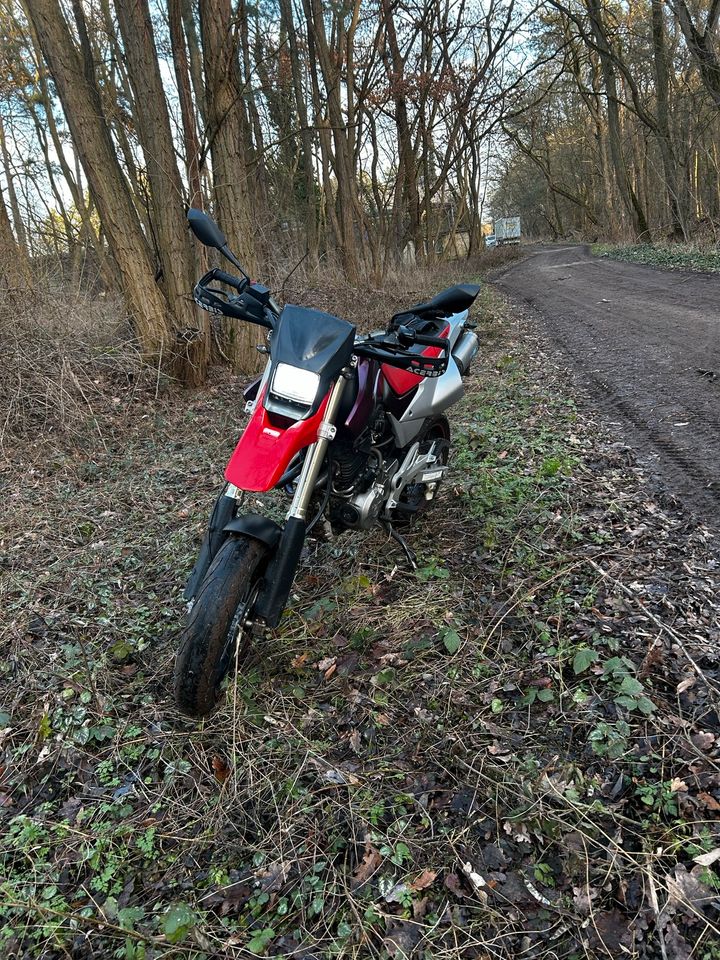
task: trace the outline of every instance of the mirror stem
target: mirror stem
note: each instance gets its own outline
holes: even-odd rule
[[[235,256],[230,250],[226,244],[225,244],[219,248],[220,252],[236,267],[245,278],[249,281],[250,279],[237,258]]]

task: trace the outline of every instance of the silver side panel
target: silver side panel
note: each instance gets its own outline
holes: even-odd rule
[[[438,378],[427,378],[420,384],[411,404],[399,420],[390,415],[389,417],[398,446],[403,448],[413,441],[421,430],[424,420],[431,416],[439,414],[461,399],[464,394],[463,382],[457,365],[451,355],[445,374]],[[448,336],[451,349],[464,332],[464,326],[469,312],[465,310],[448,318],[450,329]]]
[[[450,325],[449,339],[451,348],[453,347],[462,333],[469,314],[468,310],[464,310],[450,317],[447,321]]]

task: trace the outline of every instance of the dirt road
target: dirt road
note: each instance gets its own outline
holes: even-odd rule
[[[626,440],[634,446],[650,473],[694,512],[715,526],[720,523],[720,276],[663,271],[639,265],[594,258],[584,246],[539,247],[499,276],[496,283],[507,293],[523,299],[538,311],[548,335],[568,356],[579,377],[611,421],[619,422]]]

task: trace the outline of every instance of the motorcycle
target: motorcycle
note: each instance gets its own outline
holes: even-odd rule
[[[226,486],[217,498],[197,560],[185,590],[188,612],[175,665],[175,699],[180,711],[198,718],[209,714],[217,704],[223,679],[245,657],[252,639],[277,626],[284,611],[308,534],[320,520],[333,535],[383,526],[414,565],[414,557],[401,532],[435,497],[448,469],[452,435],[444,412],[464,395],[463,380],[480,345],[467,316],[480,286],[462,283],[393,316],[386,331],[361,337],[352,323],[318,310],[288,304],[280,309],[265,286],[250,280],[214,220],[192,208],[187,215],[192,232],[204,245],[216,248],[240,272],[240,277],[213,268],[196,283],[193,296],[200,307],[212,313],[255,324],[267,330],[267,344],[258,348],[269,357],[263,374],[245,389],[246,410],[251,416],[225,469]],[[291,501],[284,525],[259,514],[238,512],[238,502],[244,491],[264,492],[283,490]]]

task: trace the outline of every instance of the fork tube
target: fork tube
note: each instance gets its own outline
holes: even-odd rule
[[[308,508],[330,440],[334,437],[336,429],[335,421],[347,380],[344,370],[334,385],[323,419],[318,429],[318,439],[308,450],[288,515],[303,521],[307,519]]]
[[[285,526],[274,556],[266,572],[263,587],[255,608],[255,616],[270,627],[276,626],[279,622],[289,594],[305,540],[308,507],[329,442],[335,435],[335,421],[346,382],[345,370],[333,387],[323,420],[318,430],[318,439],[308,450]]]

